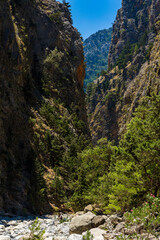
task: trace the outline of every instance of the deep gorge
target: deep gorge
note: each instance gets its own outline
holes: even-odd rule
[[[135,0],[136,5],[127,0],[122,0],[122,8],[118,11],[113,30],[108,60],[108,68],[92,84],[88,85],[86,97],[83,88],[83,84],[85,76],[85,66],[82,40],[78,31],[73,27],[69,3],[65,1],[61,3],[51,0],[31,1],[1,0],[0,8],[0,35],[0,144],[0,211],[21,215],[55,213],[62,211],[79,211],[89,204],[96,204],[98,209],[106,214],[121,213],[134,207],[140,206],[150,192],[158,198],[160,193],[159,187],[160,179],[159,171],[160,135],[160,99],[159,95],[160,83],[160,2],[156,0],[141,2],[143,1]]]

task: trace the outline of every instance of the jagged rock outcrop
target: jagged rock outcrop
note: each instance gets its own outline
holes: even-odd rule
[[[55,177],[53,166],[57,164],[63,153],[69,149],[71,140],[68,136],[77,137],[88,132],[84,99],[84,95],[82,87],[85,73],[84,66],[83,48],[79,32],[72,25],[70,13],[67,4],[62,4],[53,0],[2,0],[0,3],[0,117],[0,211],[8,211],[19,214],[26,213],[29,211],[35,212],[41,209],[45,212],[49,211],[53,207],[54,199],[50,191],[50,184]]]
[[[97,74],[99,74],[104,70],[106,70],[108,62],[108,56],[110,44],[111,42],[112,28],[107,29],[101,30],[93,34],[87,38],[84,42],[84,53],[86,64],[86,74],[84,82],[84,85],[85,87],[91,82],[97,78]]]
[[[160,34],[159,30],[160,26],[160,3],[158,0],[146,1],[132,1],[124,0],[122,3],[122,8],[118,11],[116,20],[113,27],[113,32],[109,55],[108,61],[109,65],[109,69],[107,74],[97,79],[90,89],[88,89],[88,95],[87,99],[88,103],[88,113],[91,131],[94,142],[95,142],[102,137],[106,137],[110,140],[113,140],[117,143],[125,131],[126,125],[130,120],[136,107],[140,104],[142,97],[149,95],[153,92],[158,93],[160,89]]]
[[[153,42],[156,34],[155,29],[155,20],[158,16],[160,12],[160,2],[157,0],[147,0],[143,1],[139,0],[134,1],[126,0],[122,0],[122,8],[118,11],[117,15],[116,20],[113,26],[113,32],[111,44],[109,53],[108,62],[109,67],[114,66],[120,54],[127,42],[131,44],[136,43],[141,40],[141,41],[146,39],[145,45],[146,45]]]

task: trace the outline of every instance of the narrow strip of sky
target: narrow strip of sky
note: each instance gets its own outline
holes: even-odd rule
[[[78,30],[82,35],[83,38],[85,39],[91,35],[99,30],[106,29],[112,26],[112,24],[114,21],[116,17],[117,11],[121,6],[121,1],[123,0],[99,0],[101,1],[95,0],[66,0],[66,2],[69,2],[71,6],[72,17],[73,19],[73,24]],[[58,1],[62,2],[62,0]]]

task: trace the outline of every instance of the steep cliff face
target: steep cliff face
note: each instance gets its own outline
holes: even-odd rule
[[[149,95],[153,92],[158,93],[160,89],[160,34],[159,30],[160,26],[160,2],[155,0],[151,1],[128,1],[124,0],[122,3],[122,8],[118,11],[116,21],[113,27],[113,32],[109,55],[109,69],[107,74],[97,79],[88,92],[88,111],[91,133],[95,143],[100,137],[106,137],[110,140],[115,140],[117,144],[118,141],[126,129],[126,125],[130,120],[136,107],[139,105],[143,96]]]
[[[101,30],[93,34],[84,41],[84,53],[86,64],[86,74],[84,82],[84,86],[86,86],[89,84],[88,83],[92,82],[97,78],[97,74],[99,74],[104,70],[106,70],[108,62],[108,57],[109,49],[111,41],[112,28],[107,29]]]
[[[113,26],[113,32],[111,44],[109,54],[108,61],[109,67],[114,66],[116,63],[121,52],[126,44],[127,43],[131,44],[135,43],[142,42],[139,44],[146,45],[152,43],[156,34],[155,31],[155,19],[158,17],[160,8],[160,2],[157,0],[151,1],[153,0],[147,0],[143,1],[139,0],[133,1],[127,0],[123,0],[122,3],[122,8],[118,11],[117,15],[116,20]],[[139,49],[142,51],[143,53],[143,49]]]
[[[83,48],[80,36],[76,29],[73,28],[69,10],[67,4],[62,4],[53,0],[45,0],[41,1],[37,0],[2,0],[0,3],[0,109],[0,210],[11,211],[16,213],[20,213],[28,211],[36,211],[45,207],[46,212],[52,207],[55,199],[51,195],[49,183],[54,179],[55,175],[53,168],[60,160],[64,152],[70,148],[71,139],[75,139],[84,134],[88,134],[88,129],[86,123],[86,113],[84,101],[84,94],[82,89],[85,72],[84,67]]]

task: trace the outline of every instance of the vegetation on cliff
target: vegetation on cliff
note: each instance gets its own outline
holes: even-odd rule
[[[87,141],[90,141],[84,98],[83,85],[84,76],[85,72],[82,40],[77,30],[72,26],[72,22],[69,4],[65,1],[61,3],[54,0],[32,1],[31,0],[23,1],[10,0],[12,1],[0,1],[0,17],[1,21],[0,28],[0,52],[1,56],[0,63],[1,68],[0,77],[0,130],[1,134],[0,139],[0,151],[1,155],[0,172],[0,192],[0,211],[6,211],[18,214],[27,214],[29,211],[35,213],[40,211],[51,212],[57,210],[57,206],[61,206],[62,196],[66,195],[66,198],[71,195],[68,185],[70,181],[67,174],[72,178],[74,173],[70,174],[66,160],[71,161],[72,155],[76,156],[77,153],[83,149]],[[61,170],[64,174],[59,174]]]
[[[90,128],[93,139],[92,144],[88,127],[83,88],[83,83],[85,72],[82,40],[79,33],[72,25],[70,5],[63,0],[63,4],[53,0],[31,1],[32,0],[22,1],[0,1],[0,8],[6,10],[0,12],[0,51],[1,55],[0,64],[2,68],[0,75],[0,130],[1,134],[0,141],[1,160],[0,165],[0,210],[8,211],[18,214],[36,213],[41,211],[48,212],[70,209],[78,210],[90,203],[96,204],[107,213],[116,212],[121,212],[141,204],[149,193],[160,196],[160,158],[160,97],[159,93],[160,65],[160,21],[156,11],[151,17],[153,21],[150,25],[147,19],[143,27],[143,13],[146,18],[153,8],[157,10],[159,6],[155,0],[152,5],[142,4],[138,1],[138,13],[131,1],[123,1],[123,9],[118,12],[116,24],[114,24],[112,41],[109,58],[109,69],[107,75],[105,71],[87,90],[88,115],[90,123]],[[89,56],[88,65],[96,74],[103,65],[106,69],[107,59],[107,51],[104,55],[103,49],[108,49],[110,39],[111,29],[98,32],[98,39],[95,34],[85,41],[86,56]],[[127,32],[134,27],[137,31],[136,37],[132,40],[133,35]],[[96,57],[92,49],[95,44],[101,48],[96,50]],[[93,80],[93,72],[90,70],[88,79]],[[111,57],[111,50],[116,50]],[[121,25],[125,25],[123,30]]]
[[[115,211],[122,212],[140,204],[145,200],[147,194],[151,193],[156,196],[160,196],[160,191],[159,187],[160,183],[160,166],[159,162],[160,142],[160,95],[153,94],[151,97],[144,98],[142,104],[136,110],[134,116],[128,125],[127,130],[119,144],[119,147],[115,146],[113,142],[109,142],[105,139],[99,140],[98,145],[92,148],[88,148],[78,155],[78,159],[80,159],[81,164],[78,169],[77,173],[78,179],[73,183],[75,191],[70,200],[73,206],[77,209],[89,203],[97,203],[108,213]]]
[[[95,80],[93,84],[88,86],[87,93],[87,98],[88,116],[91,134],[95,144],[101,137],[106,137],[110,140],[114,140],[117,145],[126,130],[126,124],[130,122],[136,107],[140,104],[143,97],[152,94],[152,92],[159,93],[160,83],[159,73],[160,69],[160,63],[159,59],[160,51],[160,37],[159,33],[160,29],[159,18],[160,6],[158,0],[146,2],[136,1],[136,5],[131,1],[122,1],[122,8],[118,11],[116,19],[114,23],[111,43],[108,58],[108,71]]]
[[[87,87],[87,85],[95,80],[96,80],[97,76],[101,74],[101,72],[107,69],[108,60],[108,56],[110,44],[111,40],[112,28],[107,29],[101,30],[92,35],[84,41],[84,53],[86,64],[86,74],[84,82],[84,87]]]

